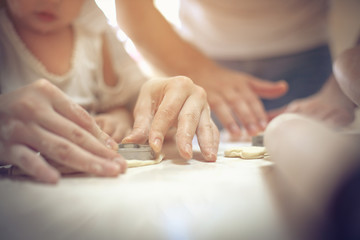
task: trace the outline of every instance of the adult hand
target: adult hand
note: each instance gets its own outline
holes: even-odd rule
[[[157,152],[161,152],[164,137],[171,126],[177,127],[176,138],[177,147],[180,154],[183,158],[188,159],[192,158],[192,139],[196,133],[201,151],[205,159],[209,161],[216,161],[219,139],[219,132],[212,120],[210,114],[210,109],[207,103],[206,94],[202,88],[194,84],[189,78],[180,76],[164,79],[150,80],[143,85],[134,111],[134,127],[132,133],[123,140],[123,142],[130,142],[143,143],[148,140],[151,147]]]
[[[250,135],[255,135],[259,132],[264,130],[268,122],[268,119],[263,105],[260,98],[269,99],[276,98],[286,93],[287,89],[287,83],[283,81],[280,81],[276,83],[266,81],[244,73],[237,72],[214,66],[215,67],[209,69],[208,72],[197,78],[197,83],[205,89],[208,95],[208,99],[211,109],[217,116],[222,124],[229,132],[234,139],[241,137],[241,130],[238,124],[239,121]]]
[[[331,77],[324,87],[316,94],[307,98],[296,100],[289,104],[285,111],[289,113],[297,113],[305,115],[312,118],[320,120],[326,123],[332,127],[337,127],[344,126],[352,122],[355,118],[355,104],[342,92],[337,83],[333,77]]]
[[[46,80],[41,80],[10,93],[0,95],[1,102],[0,109],[0,162],[9,164],[16,165],[28,174],[43,182],[54,183],[59,180],[60,173],[45,160],[45,158],[76,170],[102,176],[114,176],[125,171],[126,164],[122,157],[114,151],[117,147],[116,143],[96,125],[95,120],[80,106],[72,102],[61,91]]]

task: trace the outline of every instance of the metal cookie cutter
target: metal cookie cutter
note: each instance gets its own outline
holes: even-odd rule
[[[138,144],[128,143],[126,144],[119,144],[118,153],[120,153],[125,159],[130,160],[134,159],[141,160],[151,160],[155,159],[156,154],[155,153],[149,145],[142,144]]]
[[[263,140],[264,136],[262,132],[261,134],[259,134],[255,136],[252,137],[252,146],[264,146],[264,142]]]

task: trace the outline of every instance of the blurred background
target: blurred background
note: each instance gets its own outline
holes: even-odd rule
[[[360,0],[331,0],[331,6],[332,8],[328,17],[330,25],[329,29],[331,53],[333,58],[336,58],[341,52],[354,45],[358,36],[360,27],[359,11],[360,7]],[[150,77],[160,75],[162,74],[155,71],[142,57],[136,49],[132,42],[121,30],[117,25],[116,20],[115,0],[95,0],[97,4],[102,10],[108,19],[109,23],[117,30],[119,39],[123,42],[126,50],[139,65],[143,72]],[[168,21],[173,24],[175,28],[180,28],[181,24],[178,16],[179,0],[154,0],[156,6]],[[355,122],[348,127],[351,129],[360,129],[360,109],[358,109]]]

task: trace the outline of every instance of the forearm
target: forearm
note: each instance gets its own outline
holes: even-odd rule
[[[193,46],[184,40],[176,33],[172,27],[155,7],[152,0],[137,1],[129,0],[117,0],[117,19],[120,26],[132,40],[145,57],[151,61],[154,65],[166,74],[171,75],[186,75],[196,79],[196,76],[206,71],[206,69],[213,68],[215,64]]]

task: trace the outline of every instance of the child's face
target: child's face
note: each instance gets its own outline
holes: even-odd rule
[[[7,4],[9,11],[10,16],[13,20],[16,26],[26,28],[29,30],[38,32],[43,33],[47,33],[57,31],[69,26],[79,14],[81,8],[84,0],[7,0]]]

